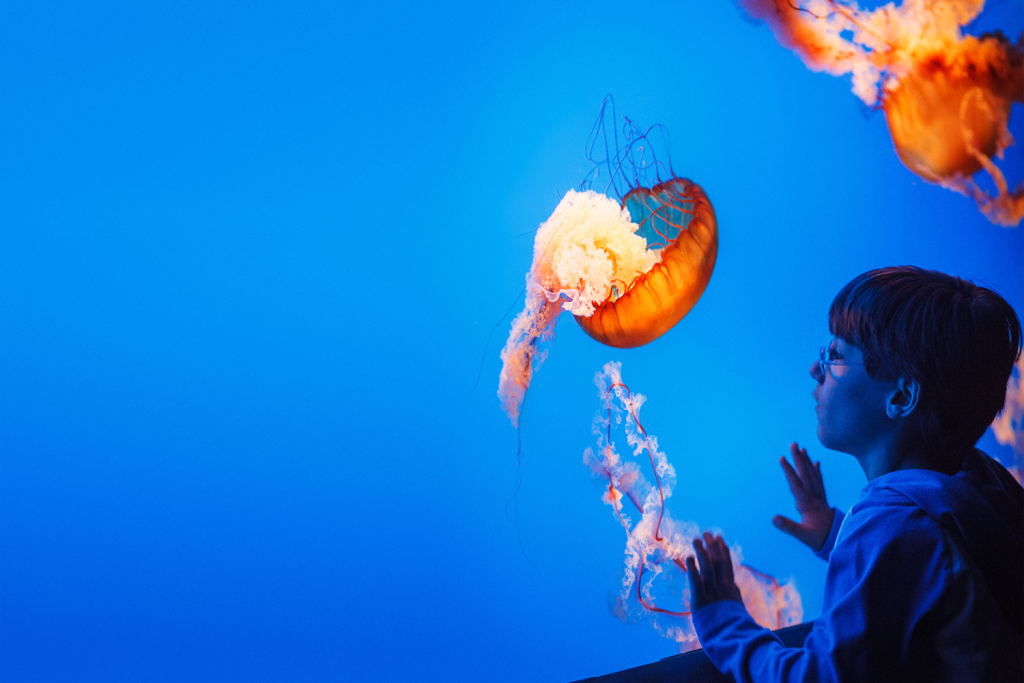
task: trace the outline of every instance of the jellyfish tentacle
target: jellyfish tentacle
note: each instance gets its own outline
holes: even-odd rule
[[[664,503],[665,497],[657,467],[650,449],[649,436],[639,420],[632,403],[632,393],[628,386],[620,382],[612,382],[610,389],[621,388],[626,392],[630,414],[639,431],[644,435],[644,447],[647,451],[654,475],[659,495],[660,503],[658,518],[655,528],[654,538],[660,548],[667,550],[665,540],[660,533],[660,529],[664,514]],[[657,607],[652,601],[648,602],[642,594],[642,580],[644,568],[649,555],[632,536],[631,532],[616,507],[616,512],[640,557],[636,582],[637,598],[641,605],[647,610],[674,616],[689,616],[691,611],[672,611]],[[685,571],[685,565],[678,557],[672,560]],[[633,499],[634,504],[643,512],[643,507]],[[610,418],[609,420],[608,438],[610,443]]]
[[[644,436],[644,447],[647,451],[654,475],[660,500],[660,505],[658,521],[655,528],[655,539],[658,541],[664,541],[660,534],[660,528],[663,517],[665,496],[650,447],[649,440],[649,436],[642,426],[631,404],[629,411],[638,429]],[[619,387],[625,390],[628,396],[632,399],[632,394],[627,386],[619,382],[611,384],[612,388]]]
[[[834,0],[827,0],[828,4],[834,8],[835,12],[847,19],[850,23],[866,33],[870,35],[880,42],[892,49],[893,45],[885,38],[881,36],[859,21],[854,17],[859,13],[855,11],[852,12]]]
[[[648,213],[640,221],[640,231],[648,227],[661,238],[661,242],[649,242],[648,248],[655,246],[659,248],[666,248],[674,239],[658,228],[658,219],[677,230],[684,230],[687,226],[676,223],[672,220],[670,211],[675,210],[682,214],[694,215],[693,210],[680,205],[678,206],[670,201],[663,204],[657,202],[652,209],[652,197],[646,194],[641,196],[640,200]],[[670,199],[676,191],[675,188],[671,188],[665,193]],[[660,215],[663,210],[664,218]]]
[[[640,603],[646,610],[673,616],[687,616],[691,615],[691,610],[681,611],[672,611],[657,607],[653,602],[648,603],[644,598],[641,591],[644,562],[642,561],[639,566],[638,570],[638,574],[636,582],[637,586],[637,596]],[[677,559],[676,563],[685,568]]]
[[[827,15],[820,16],[816,14],[812,11],[806,8],[800,6],[794,3],[793,0],[785,0],[788,5],[794,10],[798,12],[804,12],[809,14],[815,18],[819,20],[827,18]]]
[[[662,579],[685,574],[686,551],[690,543],[700,532],[692,523],[679,526],[664,507],[672,487],[668,480],[671,469],[666,457],[658,448],[656,438],[647,431],[638,418],[646,397],[633,391],[622,381],[619,363],[608,363],[595,377],[602,404],[594,419],[594,429],[602,459],[597,459],[589,448],[583,461],[609,482],[604,500],[610,505],[627,535],[625,567],[620,591],[612,612],[625,619],[634,606],[649,618],[661,633],[677,641],[682,652],[698,645],[691,623],[686,621],[663,623],[655,617],[686,618],[692,616],[684,597],[678,611],[659,606],[654,590]],[[745,605],[757,623],[765,627],[780,628],[800,620],[802,616],[801,598],[792,583],[783,585],[775,578],[744,563],[738,545],[730,549],[737,582]],[[643,449],[647,450],[656,482],[666,473],[665,486],[659,494],[639,476],[634,463],[621,463],[612,441],[612,421],[624,428],[635,457],[640,457]],[[623,513],[623,496],[629,496],[641,512],[642,517],[633,527]],[[638,485],[643,487],[648,507],[644,509],[634,498]],[[651,508],[661,500],[658,511]]]

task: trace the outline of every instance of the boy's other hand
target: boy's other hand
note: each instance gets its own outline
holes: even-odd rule
[[[782,531],[793,536],[815,551],[820,551],[829,535],[835,513],[827,503],[819,462],[812,463],[807,454],[806,449],[800,449],[797,443],[793,443],[790,447],[793,460],[793,466],[783,457],[779,459],[802,520],[798,523],[782,515],[776,515],[773,519],[773,524]]]
[[[691,611],[710,603],[725,600],[733,600],[742,603],[742,597],[739,589],[735,582],[730,552],[721,536],[713,536],[705,531],[703,535],[704,542],[697,538],[692,542],[697,557],[686,557],[686,565],[691,591]]]

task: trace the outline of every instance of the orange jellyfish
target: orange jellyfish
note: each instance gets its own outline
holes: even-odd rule
[[[924,179],[969,196],[991,222],[1005,226],[1017,226],[1024,215],[1024,182],[1011,191],[995,160],[1014,142],[1007,127],[1013,102],[1024,102],[1024,50],[998,32],[976,36],[962,36],[961,29],[981,12],[985,0],[906,0],[899,7],[889,4],[872,11],[861,10],[849,0],[739,0],[751,16],[766,21],[782,46],[793,49],[811,69],[837,75],[852,73],[854,93],[868,105],[883,109],[896,151],[907,168]],[[996,194],[981,189],[972,177],[982,169],[990,175]]]
[[[598,436],[597,451],[586,448],[583,461],[602,482],[604,502],[613,508],[616,518],[626,532],[625,567],[621,588],[612,608],[613,614],[627,621],[632,616],[646,616],[661,634],[676,641],[682,653],[699,647],[688,609],[681,608],[689,601],[682,586],[686,584],[685,558],[692,554],[692,541],[701,535],[696,523],[675,521],[665,508],[665,501],[672,496],[676,481],[675,470],[659,447],[657,438],[647,432],[639,421],[640,410],[646,399],[643,395],[634,393],[622,382],[620,363],[609,362],[594,376],[602,404],[594,420],[594,433]],[[777,629],[799,623],[803,616],[801,598],[792,582],[784,584],[744,563],[740,547],[730,548],[737,582],[745,605],[755,621],[766,628]],[[635,457],[647,452],[655,486],[647,484],[638,461],[624,458],[617,452],[612,436],[612,426],[622,425]],[[624,510],[623,499],[628,499],[641,516],[635,523]],[[659,595],[667,601],[660,604]]]
[[[533,375],[544,360],[559,314],[569,310],[587,334],[600,342],[620,349],[645,345],[668,331],[690,311],[708,285],[717,256],[718,237],[716,215],[702,187],[677,175],[654,152],[650,138],[657,127],[643,131],[625,117],[621,128],[604,123],[610,99],[606,99],[588,142],[586,155],[595,167],[578,191],[568,190],[549,219],[540,226],[535,237],[533,262],[526,278],[526,307],[515,319],[503,351],[498,394],[513,424],[518,426],[519,411]],[[603,193],[591,189],[606,173],[608,177]],[[595,149],[604,153],[596,159]]]

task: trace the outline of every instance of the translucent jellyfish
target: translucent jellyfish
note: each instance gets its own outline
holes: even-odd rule
[[[1002,445],[1011,447],[1014,455],[1014,463],[1006,469],[1021,483],[1024,472],[1024,380],[1024,355],[1017,360],[1008,383],[1004,408],[992,423],[991,427],[998,443]]]
[[[961,29],[981,12],[985,0],[907,0],[898,7],[890,3],[872,11],[860,10],[852,0],[739,0],[751,16],[764,20],[782,45],[795,51],[811,69],[837,75],[852,74],[854,92],[866,105],[883,108],[894,145],[902,162],[920,177],[973,198],[984,215],[995,224],[1015,227],[1024,215],[1024,182],[1011,191],[1003,174],[993,161],[1015,142],[1007,129],[1012,103],[1024,101],[1024,51],[998,32],[979,36],[961,35]],[[996,191],[993,196],[981,189],[971,176],[983,169],[990,175]]]
[[[714,269],[718,243],[717,220],[704,190],[692,181],[679,177],[656,157],[649,142],[652,129],[643,132],[627,119],[623,119],[621,145],[617,125],[606,125],[607,99],[587,145],[587,156],[595,167],[578,191],[569,190],[535,235],[533,262],[526,278],[526,306],[513,323],[501,357],[503,362],[498,391],[503,407],[514,425],[518,425],[519,411],[533,375],[545,358],[560,313],[569,310],[586,333],[601,343],[618,348],[640,347],[666,333],[689,312],[705,290]],[[609,178],[601,193],[591,188],[605,173]],[[595,150],[604,149],[603,155],[595,159]]]
[[[583,461],[602,482],[604,502],[612,507],[615,516],[626,532],[625,567],[621,586],[610,607],[615,615],[627,621],[646,616],[661,634],[676,641],[682,653],[699,647],[688,608],[689,596],[684,558],[692,554],[692,542],[701,533],[695,523],[675,521],[665,508],[665,501],[672,495],[676,480],[675,470],[659,447],[657,439],[645,430],[639,420],[640,410],[646,399],[642,394],[633,394],[622,381],[620,363],[610,362],[594,377],[602,403],[592,426],[597,439],[597,451],[587,447]],[[746,607],[757,623],[767,628],[778,629],[799,623],[803,616],[801,597],[792,582],[784,584],[744,563],[740,547],[734,545],[730,550],[736,579]],[[612,427],[622,425],[634,458],[639,458],[647,451],[654,485],[647,483],[638,459],[625,459],[617,452],[612,436]],[[628,499],[640,517],[635,523],[624,509],[624,499]]]

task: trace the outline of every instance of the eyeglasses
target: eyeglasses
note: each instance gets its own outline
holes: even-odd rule
[[[826,358],[830,351],[830,347],[821,347],[819,350],[819,365],[822,375],[824,376],[828,374],[832,366],[837,365],[841,367],[851,365],[863,365],[863,363],[858,363],[846,361],[845,359],[832,359]],[[837,377],[832,373],[833,378]]]

